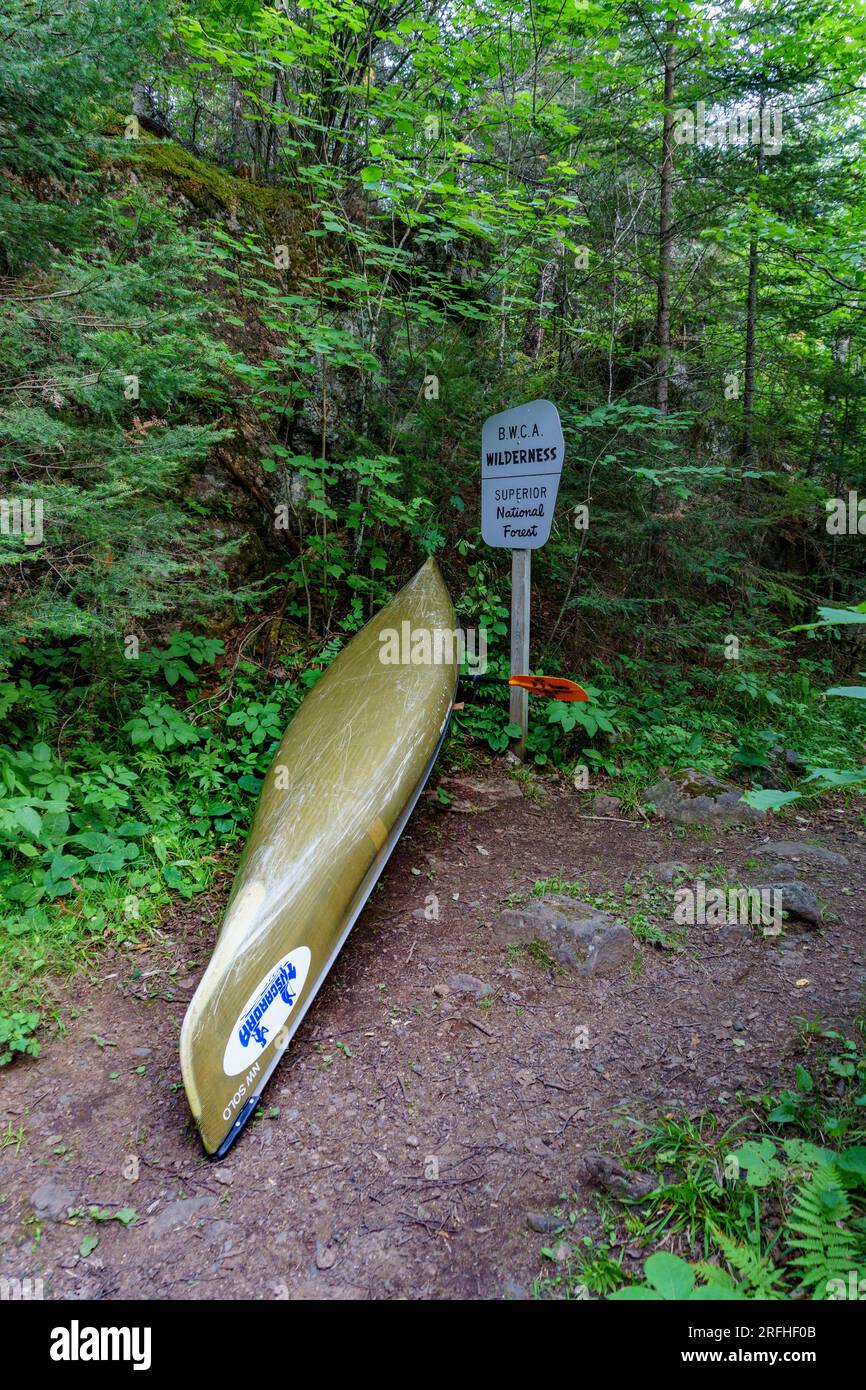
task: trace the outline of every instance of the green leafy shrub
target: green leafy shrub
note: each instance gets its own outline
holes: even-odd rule
[[[40,1021],[40,1016],[38,1012],[19,1011],[8,1013],[0,1011],[0,1067],[7,1065],[17,1055],[26,1055],[37,1057],[41,1050],[40,1045],[34,1036]]]
[[[662,1237],[703,1244],[703,1258],[691,1265],[674,1252],[656,1252],[645,1261],[645,1284],[621,1288],[611,1295],[615,1299],[815,1298],[849,1297],[866,1272],[866,1057],[860,1043],[816,1022],[803,1024],[804,1039],[820,1043],[811,1067],[797,1066],[795,1089],[752,1099],[763,1113],[763,1123],[754,1125],[754,1112],[722,1131],[711,1113],[698,1119],[669,1117],[658,1122],[633,1150],[634,1161],[652,1160],[666,1174],[641,1207],[628,1215],[629,1239],[651,1244]],[[730,1138],[749,1124],[753,1132],[734,1146]]]

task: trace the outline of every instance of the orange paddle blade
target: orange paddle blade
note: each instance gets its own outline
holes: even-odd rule
[[[522,674],[509,677],[509,685],[522,688],[533,694],[562,701],[586,701],[588,696],[584,689],[577,683],[565,678],[552,676],[535,676]]]

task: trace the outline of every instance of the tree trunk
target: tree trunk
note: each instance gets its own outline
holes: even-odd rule
[[[672,222],[674,160],[674,144],[673,140],[675,81],[676,76],[675,43],[677,23],[672,21],[667,28],[665,38],[664,63],[664,113],[662,139],[662,159],[660,171],[660,213],[659,220],[656,343],[658,354],[655,398],[657,409],[663,414],[668,414],[670,347],[670,278],[673,245]]]
[[[553,258],[544,265],[539,276],[539,284],[534,298],[536,307],[530,313],[524,335],[524,352],[531,360],[537,360],[542,352],[544,341],[544,303],[550,299],[553,292],[560,267],[560,258]]]
[[[837,445],[837,431],[836,420],[839,396],[839,370],[845,368],[851,344],[851,331],[848,327],[837,330],[832,341],[832,363],[824,387],[822,408],[816,428],[807,471],[809,476],[817,476],[829,462]]]
[[[756,208],[750,236],[746,322],[743,411],[742,455],[745,462],[750,465],[754,459],[754,407],[758,272],[759,265],[758,228],[758,207],[764,159],[763,142],[759,139],[756,158]],[[759,106],[759,130],[763,130],[763,98]]]

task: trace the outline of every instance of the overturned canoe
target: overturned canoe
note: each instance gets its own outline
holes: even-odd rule
[[[306,697],[284,737],[267,774],[212,958],[190,1003],[180,1035],[181,1068],[188,1099],[206,1151],[221,1157],[255,1109],[263,1088],[320,987],[377,880],[427,780],[445,734],[455,694],[458,670],[452,605],[438,568],[432,558],[381,612],[355,636]]]

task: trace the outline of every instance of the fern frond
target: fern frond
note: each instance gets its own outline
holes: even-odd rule
[[[834,1280],[846,1280],[851,1270],[856,1268],[863,1253],[855,1234],[841,1224],[851,1219],[851,1205],[837,1169],[830,1163],[817,1169],[813,1175],[804,1178],[797,1186],[788,1227],[791,1233],[787,1242],[801,1252],[790,1264],[800,1270],[800,1287],[813,1289],[817,1298],[826,1297],[828,1283]]]
[[[772,1261],[758,1249],[747,1245],[740,1245],[719,1230],[714,1233],[728,1262],[740,1277],[739,1285],[749,1298],[760,1300],[779,1300],[784,1295],[778,1286],[781,1279],[780,1272]]]

